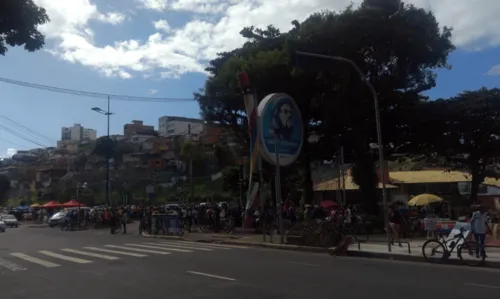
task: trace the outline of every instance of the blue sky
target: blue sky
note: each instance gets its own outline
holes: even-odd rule
[[[286,0],[265,1],[261,0],[58,0],[34,0],[46,9],[53,22],[41,28],[48,38],[44,51],[29,53],[20,48],[10,49],[5,57],[0,57],[0,77],[39,84],[103,93],[131,95],[145,97],[192,98],[192,93],[202,87],[205,79],[202,67],[218,52],[239,46],[242,41],[238,34],[241,28],[249,25],[262,26],[273,24],[284,30],[289,28],[290,20],[306,18],[308,14],[324,9],[343,9],[349,0],[312,0],[308,1]],[[481,7],[470,0],[413,0],[408,2],[434,11],[441,25],[449,25],[455,29],[454,41],[458,48],[450,57],[453,70],[439,70],[438,87],[427,93],[433,98],[452,96],[463,90],[500,86],[500,53],[500,21],[494,13],[500,11],[500,0],[481,0]],[[47,145],[54,145],[60,137],[61,127],[78,123],[97,130],[99,136],[106,133],[105,117],[89,110],[96,106],[106,108],[106,100],[80,97],[0,83],[0,124],[9,128],[16,127],[1,116],[5,115],[31,129],[48,137],[47,139],[28,134],[24,136]],[[112,101],[111,110],[115,113],[111,122],[111,133],[121,133],[124,124],[133,120],[141,120],[156,126],[159,116],[167,115],[199,117],[197,102],[145,103]],[[8,149],[29,149],[37,146],[0,128],[0,156],[6,157]]]

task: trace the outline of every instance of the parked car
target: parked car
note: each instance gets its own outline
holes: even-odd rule
[[[7,227],[15,227],[17,228],[19,224],[18,225],[18,221],[14,215],[6,214],[8,215],[3,215],[2,214],[1,219]]]
[[[3,222],[0,218],[0,230],[1,232],[5,232],[6,228],[6,226],[5,222]]]
[[[66,212],[59,212],[55,214],[48,220],[48,223],[50,227],[54,227],[58,225],[65,220]]]

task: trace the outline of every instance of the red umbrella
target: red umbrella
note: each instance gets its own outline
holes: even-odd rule
[[[59,203],[54,201],[50,201],[41,206],[44,208],[57,208],[63,206]]]
[[[327,209],[332,208],[340,205],[336,202],[331,200],[325,200],[320,203],[321,207]]]
[[[62,205],[62,206],[67,207],[84,207],[85,205],[76,200],[71,200],[67,202]]]

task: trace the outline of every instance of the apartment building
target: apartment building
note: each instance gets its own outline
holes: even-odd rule
[[[197,140],[197,139],[203,130],[204,121],[199,119],[171,116],[163,116],[159,118],[159,127],[158,131],[160,136],[165,137],[169,137],[183,135],[188,135],[190,134],[193,140]]]
[[[63,127],[61,130],[61,140],[63,141],[67,141],[71,140],[73,141],[96,140],[97,138],[97,134],[96,130],[92,129],[86,128],[79,124],[75,124],[71,127]]]
[[[126,124],[124,125],[123,132],[125,139],[131,139],[134,135],[135,133],[146,132],[154,132],[154,126],[146,125],[143,124],[143,121],[137,120],[133,120],[132,123]]]

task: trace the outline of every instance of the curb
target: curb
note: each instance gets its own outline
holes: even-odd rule
[[[272,249],[284,250],[293,251],[309,252],[316,253],[325,253],[328,251],[324,248],[290,245],[279,244],[269,243],[259,243],[241,242],[235,241],[213,240],[198,240],[194,242],[207,243],[221,244],[232,245],[243,246],[256,247]]]
[[[143,233],[140,234],[144,237],[151,238],[167,239],[178,240],[182,240],[189,241],[181,236],[177,236],[159,235],[151,235],[143,232]]]
[[[326,253],[327,251],[323,248],[315,247],[311,247],[291,245],[286,245],[270,243],[254,243],[237,241],[227,240],[200,239],[196,240],[184,238],[180,236],[166,236],[162,235],[158,236],[150,235],[142,232],[142,236],[149,238],[155,238],[175,240],[195,242],[202,243],[207,243],[222,244],[239,246],[258,247],[263,248],[283,250],[294,251],[308,252],[319,253]]]
[[[431,263],[427,262],[423,256],[417,255],[409,255],[387,253],[352,250],[353,251],[347,251],[347,256],[350,257],[368,258],[381,259],[391,260],[398,261],[403,261],[419,263],[431,264],[444,265],[452,265],[467,266],[461,260],[457,259],[451,259],[443,263]],[[469,266],[472,268],[489,268],[500,269],[500,262],[496,261],[490,261],[486,260],[484,265],[478,266]]]

